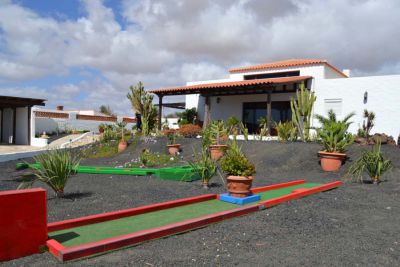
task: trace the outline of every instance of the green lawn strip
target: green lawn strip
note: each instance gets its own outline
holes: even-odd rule
[[[49,238],[56,240],[66,247],[70,247],[113,237],[162,226],[219,212],[234,209],[240,206],[216,200],[211,200],[179,207],[167,209],[114,220],[98,223],[72,228],[49,233]],[[262,201],[288,194],[294,189],[299,188],[310,188],[320,185],[308,183],[306,184],[296,185],[285,188],[268,191],[260,193]]]

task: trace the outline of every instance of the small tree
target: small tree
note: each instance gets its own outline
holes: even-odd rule
[[[315,96],[314,92],[310,92],[305,86],[304,83],[300,83],[300,89],[296,93],[297,99],[290,98],[290,103],[292,114],[292,119],[293,123],[297,126],[299,136],[300,136],[303,142],[309,141],[310,139],[311,118],[313,106],[316,100],[316,96]]]
[[[110,106],[108,105],[101,105],[99,108],[99,112],[109,116],[115,116],[115,115]]]
[[[197,111],[195,107],[190,109],[185,109],[185,111],[176,114],[179,116],[179,122],[178,120],[179,125],[192,124],[194,124],[197,116]]]
[[[130,92],[128,92],[127,97],[130,101],[134,113],[138,113],[141,114],[142,127],[142,131],[143,135],[149,135],[150,131],[154,129],[157,119],[157,110],[153,104],[153,100],[154,96],[145,91],[142,82],[139,81],[137,86],[130,86]]]

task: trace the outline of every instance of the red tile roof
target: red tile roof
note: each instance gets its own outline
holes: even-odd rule
[[[345,77],[349,77],[326,61],[327,60],[321,59],[288,59],[290,60],[277,61],[269,63],[243,67],[233,68],[229,70],[230,73],[234,73],[246,71],[250,71],[267,69],[282,68],[289,67],[302,66],[320,64],[324,64],[340,74],[341,75]]]
[[[150,90],[149,92],[157,94],[163,93],[176,92],[184,92],[184,93],[192,91],[204,91],[210,89],[223,88],[238,87],[242,86],[259,85],[276,84],[280,84],[294,82],[300,82],[312,78],[312,76],[294,76],[290,77],[283,77],[277,78],[261,79],[249,80],[239,81],[225,82],[221,82],[193,85],[176,87],[172,88],[165,88]]]

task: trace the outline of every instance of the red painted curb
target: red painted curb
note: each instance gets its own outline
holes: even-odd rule
[[[46,244],[49,249],[49,252],[58,258],[61,259],[60,256],[60,251],[64,249],[65,249],[65,247],[57,241],[53,239],[51,239],[47,241]]]
[[[197,228],[213,223],[254,212],[259,210],[258,204],[239,208],[232,210],[217,213],[168,225],[151,229],[141,231],[130,234],[120,236],[106,239],[99,241],[60,250],[60,259],[63,261],[67,261],[96,254],[101,253],[120,248],[125,246],[132,245],[152,239],[159,238],[182,232],[188,231]]]
[[[258,204],[263,205],[264,205],[265,208],[274,206],[283,202],[285,202],[303,197],[309,195],[319,192],[324,191],[338,187],[343,183],[341,181],[337,181],[335,182],[334,182],[319,186],[315,187],[299,192],[293,193],[283,196],[264,201],[263,201]]]
[[[307,181],[305,180],[298,180],[294,181],[278,184],[266,186],[258,187],[251,189],[251,192],[254,193],[263,192],[265,191],[277,189],[285,187],[292,186],[305,183]]]
[[[74,219],[67,220],[56,222],[50,223],[47,225],[48,229],[48,232],[51,232],[75,227],[117,219],[145,213],[155,211],[186,205],[204,201],[211,200],[216,198],[216,194],[208,194],[206,195],[198,196],[181,199],[154,204],[149,205],[135,208],[117,211],[82,217]]]

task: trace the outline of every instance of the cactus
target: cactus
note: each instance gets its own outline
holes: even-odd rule
[[[297,89],[296,96],[297,96],[296,100],[292,98],[290,100],[290,104],[292,112],[292,120],[298,129],[298,133],[300,137],[303,142],[309,141],[310,137],[309,133],[311,125],[311,118],[313,106],[316,100],[316,96],[315,96],[314,92],[310,92],[305,86],[302,82],[298,91]]]

